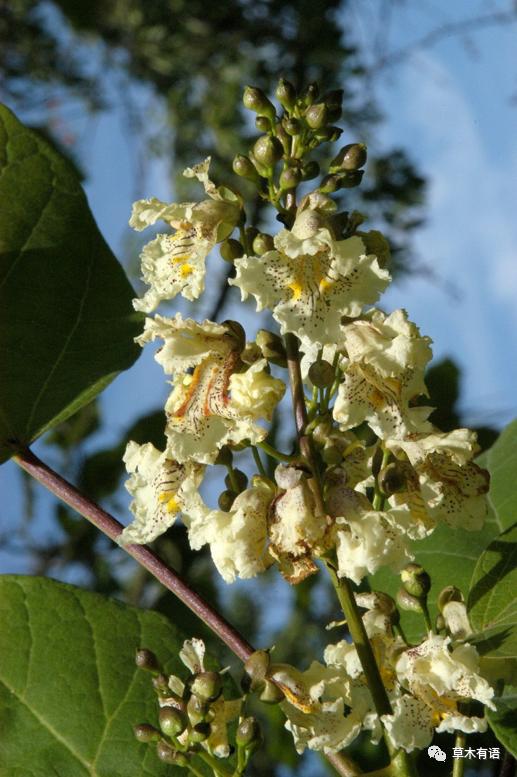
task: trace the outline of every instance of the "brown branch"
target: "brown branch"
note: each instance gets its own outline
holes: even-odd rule
[[[237,657],[244,661],[253,653],[254,649],[232,626],[185,582],[178,574],[166,566],[160,558],[147,547],[133,544],[122,548],[173,593],[203,621],[232,651]],[[116,542],[124,527],[112,516],[81,493],[71,484],[51,469],[27,448],[14,457],[16,462],[26,471],[60,499],[82,515],[107,536]]]

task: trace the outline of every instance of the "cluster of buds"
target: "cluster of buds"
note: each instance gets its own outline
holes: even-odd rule
[[[191,673],[186,683],[175,675],[165,675],[153,652],[146,649],[139,649],[136,654],[136,663],[138,667],[148,671],[152,676],[152,684],[158,699],[158,727],[144,722],[134,727],[134,735],[140,743],[154,743],[158,758],[164,763],[189,769],[197,758],[211,766],[216,773],[219,759],[226,759],[237,754],[234,774],[238,777],[244,770],[251,756],[261,742],[261,733],[259,725],[253,717],[243,717],[242,712],[243,698],[226,699],[222,672],[206,670],[204,666],[204,645],[201,640],[185,641],[180,657]],[[233,745],[229,742],[227,724],[234,719],[239,719]]]

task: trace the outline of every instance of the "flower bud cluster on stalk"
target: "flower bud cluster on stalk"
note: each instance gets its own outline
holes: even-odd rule
[[[149,313],[178,294],[195,301],[205,289],[205,257],[218,246],[223,260],[232,263],[235,271],[228,284],[272,315],[279,331],[260,330],[251,342],[238,321],[202,321],[158,314],[147,317],[138,344],[161,342],[156,358],[173,386],[167,400],[163,450],[130,441],[124,456],[134,519],[121,535],[121,543],[148,543],[164,532],[181,516],[193,550],[208,545],[217,570],[226,582],[254,577],[274,565],[291,585],[319,572],[318,558],[335,571],[336,579],[359,583],[385,566],[401,575],[402,587],[395,601],[381,592],[355,595],[355,603],[381,675],[389,715],[374,701],[371,676],[353,643],[343,640],[326,648],[323,663],[313,662],[307,671],[269,663],[269,654],[262,650],[263,676],[250,680],[264,701],[280,702],[299,753],[307,747],[329,753],[341,751],[366,729],[374,742],[385,734],[392,748],[408,752],[428,746],[435,731],[472,733],[487,728],[484,716],[465,712],[465,702],[476,701],[493,708],[493,690],[481,676],[476,648],[465,640],[471,632],[464,604],[455,588],[441,594],[439,623],[432,625],[427,602],[432,580],[413,559],[419,543],[441,524],[477,532],[485,520],[488,473],[473,462],[478,450],[475,433],[465,428],[443,433],[431,422],[424,373],[432,355],[430,338],[422,334],[403,308],[387,313],[376,305],[390,282],[388,244],[380,232],[360,229],[366,217],[356,211],[340,212],[331,194],[360,185],[367,159],[367,147],[359,141],[342,145],[324,171],[309,155],[322,144],[340,139],[341,90],[321,94],[315,83],[300,92],[281,78],[273,102],[258,88],[246,87],[243,105],[255,114],[259,136],[247,153],[234,157],[233,173],[254,183],[260,196],[272,205],[282,226],[273,236],[247,222],[246,203],[237,187],[218,186],[209,179],[210,158],[183,173],[203,184],[207,198],[199,202],[168,203],[152,198],[134,203],[130,224],[138,230],[162,221],[171,229],[150,241],[142,250],[142,275],[148,289],[134,307]],[[204,698],[202,670],[181,692],[166,684],[181,701],[162,705],[158,743],[160,758],[187,759],[193,746],[219,756],[207,711],[227,703]],[[280,452],[268,439],[268,424],[291,381],[300,446],[295,452]],[[199,490],[210,465],[221,475],[221,490],[216,508],[207,506]],[[422,613],[423,639],[416,645],[405,640],[400,609]],[[239,728],[241,742],[256,738],[254,721]],[[143,742],[156,737],[148,726],[140,726],[137,735]],[[248,469],[250,450],[258,471]]]

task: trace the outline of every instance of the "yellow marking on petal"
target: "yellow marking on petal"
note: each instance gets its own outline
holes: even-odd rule
[[[323,278],[319,283],[319,289],[322,294],[323,294],[334,286],[334,282],[326,278]]]
[[[188,261],[191,257],[192,253],[186,253],[188,254],[183,254],[175,256],[171,258],[171,262],[174,264],[181,264]]]
[[[293,281],[292,283],[288,284],[288,288],[292,291],[293,297],[293,298],[296,302],[301,297],[303,288],[302,289],[302,284],[298,281]]]
[[[170,513],[179,511],[179,505],[176,499],[176,493],[172,491],[166,491],[159,494],[158,499],[159,503],[165,503],[166,510]]]
[[[194,270],[194,269],[191,264],[187,263],[183,264],[183,265],[180,270],[180,274],[183,276],[187,276],[191,274]]]

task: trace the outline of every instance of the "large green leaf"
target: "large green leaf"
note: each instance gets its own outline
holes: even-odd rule
[[[0,731],[0,777],[163,777],[184,772],[164,765],[156,757],[153,746],[139,744],[133,737],[132,726],[142,722],[157,723],[156,699],[148,675],[134,666],[135,649],[142,646],[152,649],[168,671],[185,676],[185,667],[178,661],[177,653],[183,639],[177,628],[159,614],[126,606],[107,598],[47,579],[18,576],[0,577]]]
[[[491,476],[490,489],[488,498],[492,519],[499,528],[498,533],[514,524],[517,520],[517,485],[515,477],[517,470],[517,418],[503,430],[493,446],[479,457],[478,462],[481,466],[489,470]]]
[[[468,600],[469,617],[474,631],[483,633],[475,639],[480,641],[478,648],[483,657],[484,669],[488,671],[493,679],[503,678],[508,682],[517,683],[517,524],[496,537],[481,555],[476,565],[472,579]]]
[[[501,697],[495,700],[497,709],[495,711],[491,710],[486,711],[488,721],[498,740],[513,756],[517,758],[517,729],[516,725],[517,715],[517,687],[508,686]]]
[[[133,340],[141,328],[141,315],[134,312],[130,303],[134,293],[122,269],[98,230],[77,177],[70,164],[40,136],[24,127],[6,107],[0,106],[0,307],[0,360],[2,364],[2,379],[0,383],[0,462],[9,457],[17,445],[29,443],[46,430],[68,417],[95,396],[121,371],[128,368],[140,353]]]

